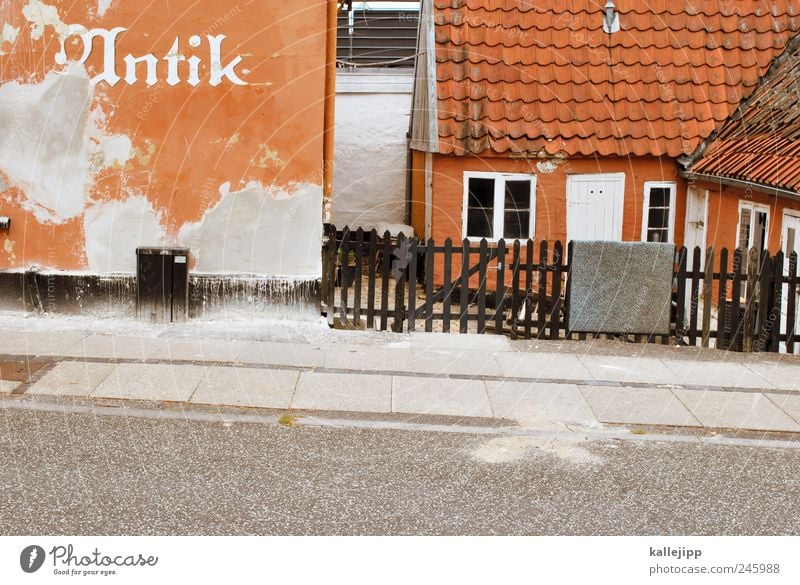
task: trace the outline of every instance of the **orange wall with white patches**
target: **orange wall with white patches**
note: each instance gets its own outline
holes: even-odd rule
[[[135,248],[140,245],[180,244],[190,246],[195,271],[318,278],[321,269],[319,249],[322,221],[323,121],[326,3],[319,0],[302,0],[290,3],[263,1],[237,4],[207,0],[91,0],[86,2],[2,0],[3,26],[0,64],[0,215],[12,217],[12,230],[0,233],[0,269],[42,268],[97,273],[129,272],[135,270]],[[125,27],[116,44],[116,73],[125,77],[125,55],[157,57],[157,83],[150,87],[145,81],[145,63],[137,65],[138,82],[91,83],[89,79],[103,71],[103,46],[99,38],[86,64],[79,64],[84,42],[68,25],[81,25],[87,29]],[[222,66],[241,55],[233,71],[248,85],[239,85],[227,77],[212,87],[208,36],[226,35],[221,47]],[[189,62],[178,62],[179,84],[167,84],[168,56],[177,36],[181,58],[200,57],[199,85],[189,85]],[[59,65],[55,58],[66,35],[67,65]],[[201,36],[199,47],[189,46],[191,35]]]

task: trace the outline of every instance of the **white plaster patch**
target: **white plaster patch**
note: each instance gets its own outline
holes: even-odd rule
[[[536,166],[539,172],[543,174],[549,174],[555,172],[560,165],[565,161],[557,159],[549,159],[549,160],[538,162]]]
[[[3,250],[12,261],[16,260],[16,255],[14,251],[15,242],[7,238],[4,241]]]
[[[100,202],[89,208],[84,215],[84,227],[89,270],[94,273],[136,272],[136,248],[140,246],[153,246],[162,244],[165,239],[165,233],[158,214],[147,199],[141,196],[135,196],[123,201]]]
[[[5,22],[3,25],[2,31],[0,31],[0,56],[8,53],[1,48],[6,43],[13,44],[16,40],[18,36],[20,29],[13,26],[9,23]]]
[[[483,443],[471,453],[476,460],[488,463],[505,463],[514,462],[530,456],[552,455],[572,463],[582,465],[594,465],[603,463],[603,459],[591,453],[585,448],[580,446],[581,440],[549,439],[526,436],[510,436],[506,437],[497,437]]]
[[[311,184],[298,184],[287,187],[268,187],[252,182],[241,191],[228,192],[230,185],[226,183],[220,187],[222,198],[217,205],[207,211],[199,222],[186,224],[181,228],[178,239],[181,245],[189,247],[193,257],[197,262],[197,271],[205,273],[233,273],[312,278],[321,276],[322,186]]]
[[[121,135],[105,135],[106,118],[100,106],[90,110],[93,98],[93,89],[84,67],[72,65],[63,72],[50,72],[41,83],[29,84],[10,82],[0,86],[0,126],[5,130],[0,135],[0,169],[8,178],[10,184],[19,188],[26,195],[25,207],[33,211],[39,221],[59,223],[81,214],[85,207],[95,171],[108,166],[123,165],[131,158],[133,149],[129,138]]]

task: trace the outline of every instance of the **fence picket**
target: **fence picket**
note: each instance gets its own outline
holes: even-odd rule
[[[550,339],[559,339],[561,325],[561,308],[562,302],[561,298],[563,265],[563,247],[561,241],[556,241],[554,248],[554,271],[552,289],[552,310],[550,318]]]
[[[539,290],[537,308],[537,338],[542,338],[546,336],[547,309],[546,302],[548,274],[548,258],[549,254],[547,241],[543,240],[540,244],[538,269],[539,277]]]
[[[488,241],[484,238],[480,240],[479,251],[479,280],[477,296],[478,294],[478,334],[485,334],[486,318],[487,262],[488,254]]]
[[[699,284],[701,273],[701,257],[702,253],[700,247],[696,246],[693,251],[691,279],[689,331],[688,332],[690,345],[695,346],[697,341],[698,327],[699,295]]]
[[[755,305],[757,297],[757,287],[760,255],[757,249],[754,247],[747,251],[746,275],[747,279],[745,294],[745,303],[742,330],[742,343],[743,351],[750,352],[754,350],[754,331],[756,319],[756,309]]]
[[[322,296],[326,304],[327,314],[327,318],[329,326],[333,326],[335,321],[335,286],[336,264],[336,233],[336,227],[330,223],[325,226],[325,246],[323,254],[324,259],[322,291]]]
[[[394,316],[392,330],[398,333],[403,332],[403,327],[405,303],[405,294],[406,272],[408,268],[409,257],[407,239],[401,231],[397,238],[397,247],[398,255],[395,266],[396,270],[395,298],[394,309]]]
[[[780,351],[781,331],[781,321],[783,285],[783,273],[785,260],[783,251],[779,251],[775,256],[773,260],[773,300],[770,319],[771,330],[769,351],[777,353]]]
[[[678,258],[677,287],[676,326],[675,332],[676,338],[679,342],[683,342],[685,331],[685,313],[686,291],[687,257],[687,251],[686,247],[682,247],[677,250]]]
[[[705,270],[703,282],[703,304],[702,327],[702,347],[707,348],[710,346],[713,284],[714,271],[713,267],[714,261],[714,246],[707,248],[705,262]]]
[[[433,303],[434,273],[435,243],[433,239],[428,239],[425,254],[425,332],[432,332],[433,328]]]
[[[756,325],[756,336],[754,346],[755,351],[763,352],[769,350],[771,305],[773,296],[772,285],[772,261],[769,254],[766,250],[762,255],[762,261],[759,268],[758,303]]]
[[[797,252],[792,252],[789,257],[789,264],[788,285],[786,294],[787,306],[787,314],[786,343],[787,353],[794,354],[796,320],[797,276]]]
[[[524,324],[525,339],[530,339],[532,335],[533,294],[533,275],[534,253],[534,245],[533,240],[529,239],[526,245],[526,255],[525,268],[526,272],[525,287],[525,301]]]
[[[452,241],[448,237],[445,242],[444,253],[444,287],[443,310],[443,332],[447,334],[450,330],[452,294],[452,280],[451,276],[453,251],[452,253]]]
[[[503,323],[505,299],[505,276],[506,244],[504,238],[498,242],[497,249],[497,267],[498,265],[495,293],[495,313],[494,317],[495,323],[495,334],[504,334],[504,323]]]
[[[459,330],[461,334],[468,333],[469,288],[469,271],[470,245],[469,240],[465,238],[462,243],[462,258],[460,280],[459,324]]]
[[[361,328],[361,308],[363,260],[364,238],[364,233],[362,228],[358,228],[356,233],[355,262],[354,297],[353,320],[354,327]]]
[[[519,240],[515,240],[513,245],[512,288],[511,326],[511,339],[515,341],[518,337],[518,318],[520,307],[520,300],[519,296],[520,284],[520,244]]]
[[[740,345],[742,337],[741,316],[741,288],[744,251],[740,248],[734,251],[733,270],[732,297],[731,316],[731,335],[729,342],[733,349],[738,349]]]
[[[386,331],[388,327],[389,299],[389,280],[392,254],[391,239],[390,231],[386,230],[383,237],[382,247],[381,270],[381,276],[382,280],[381,289],[380,331]]]
[[[341,257],[340,264],[340,283],[341,287],[340,294],[340,301],[341,305],[340,310],[340,320],[342,324],[346,326],[349,322],[347,313],[348,307],[348,286],[346,280],[349,267],[349,255],[351,250],[350,231],[346,226],[343,231],[342,242],[340,250]]]
[[[408,324],[408,331],[412,332],[416,330],[416,305],[417,297],[416,292],[417,276],[418,242],[418,238],[409,238],[409,244],[408,259],[409,261],[407,269],[408,273],[408,312],[407,316]]]
[[[727,301],[728,275],[728,259],[729,253],[726,247],[720,251],[719,285],[718,294],[717,344],[716,345],[717,349],[723,349],[728,347],[730,327],[729,312]]]
[[[377,266],[377,232],[374,228],[370,233],[368,252],[368,289],[367,312],[367,329],[374,329],[376,280]]]

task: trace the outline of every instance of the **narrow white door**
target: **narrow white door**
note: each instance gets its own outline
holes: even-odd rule
[[[789,268],[789,255],[793,252],[800,255],[800,213],[797,214],[785,213],[783,218],[782,235],[782,249],[785,255],[784,266],[784,273],[788,276]],[[788,288],[784,288],[782,298],[782,313],[781,317],[782,331],[787,321],[788,309],[788,295],[794,295],[796,311],[795,320],[795,330],[797,330],[798,317],[800,317],[800,296],[797,290],[788,290]],[[781,343],[781,350],[785,352],[785,344]]]
[[[701,250],[701,268],[704,261],[707,242],[706,229],[708,202],[708,191],[694,188],[689,188],[687,192],[687,202],[685,236],[684,239],[686,248],[689,252],[688,256],[689,268],[692,269],[693,253],[694,248],[699,246]]]
[[[573,175],[568,178],[567,187],[567,241],[585,241],[589,240],[622,241],[622,229],[625,173],[615,173],[613,174]]]

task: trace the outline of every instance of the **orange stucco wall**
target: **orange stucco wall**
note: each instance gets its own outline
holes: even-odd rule
[[[18,269],[37,265],[51,269],[108,272],[131,270],[136,245],[180,244],[192,246],[194,266],[200,271],[312,275],[319,270],[319,240],[321,232],[326,3],[315,0],[234,4],[209,0],[156,0],[146,5],[122,0],[77,2],[26,0],[3,1],[3,19],[11,28],[0,46],[0,117],[6,136],[0,139],[0,215],[12,217],[12,230],[0,233],[0,269]],[[116,74],[123,78],[112,87],[105,79],[93,85],[89,79],[103,72],[103,40],[96,38],[91,56],[82,64],[83,40],[71,24],[91,29],[127,28],[116,39]],[[232,70],[243,83],[236,83],[229,74],[212,86],[210,36],[225,35],[220,48],[221,67],[241,56]],[[146,63],[137,64],[137,82],[127,83],[124,56],[150,55],[158,59],[156,84],[145,83]],[[177,36],[179,83],[169,85],[167,60]],[[200,57],[197,86],[189,84],[189,58]],[[61,37],[66,39],[66,65],[57,63]],[[198,47],[189,46],[194,34]]]
[[[736,246],[737,240],[739,203],[743,200],[769,207],[768,248],[770,252],[776,253],[781,249],[782,228],[784,211],[789,210],[800,211],[800,202],[791,199],[719,184],[702,182],[692,183],[693,188],[708,190],[709,194],[708,226],[707,231],[707,245],[719,249],[725,247],[732,251]]]

